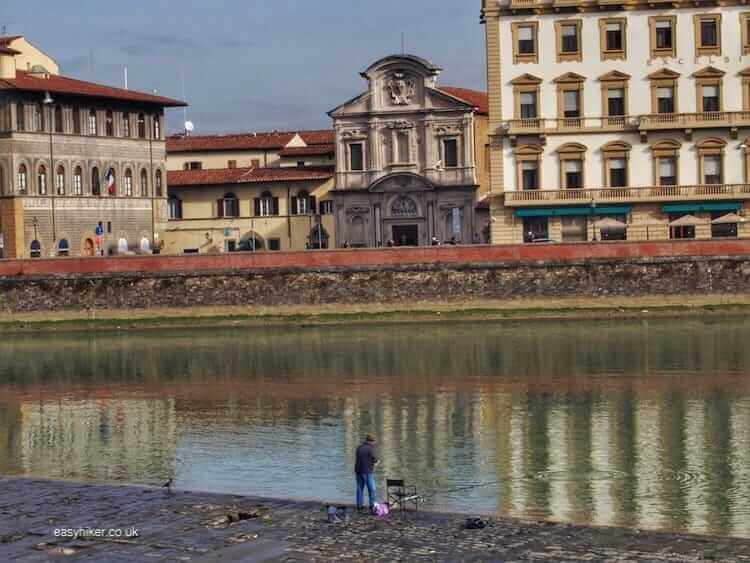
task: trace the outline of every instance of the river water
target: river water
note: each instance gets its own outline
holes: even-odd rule
[[[414,483],[431,508],[589,523],[750,537],[750,319],[725,318],[713,320],[578,322],[470,323],[322,328],[168,330],[164,331],[7,335],[0,342],[0,473],[81,480],[160,484],[173,475],[179,488],[329,501],[353,501],[352,457],[365,432],[376,434],[382,460],[377,472],[381,491],[385,475]]]

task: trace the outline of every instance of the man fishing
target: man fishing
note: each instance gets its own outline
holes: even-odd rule
[[[356,482],[357,488],[356,499],[357,511],[363,510],[364,492],[365,487],[367,487],[370,510],[373,511],[377,502],[376,495],[376,486],[374,476],[374,469],[378,462],[377,453],[375,445],[375,439],[371,434],[367,434],[364,443],[356,449],[355,468]]]

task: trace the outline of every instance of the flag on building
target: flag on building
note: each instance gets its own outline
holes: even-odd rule
[[[107,190],[109,195],[116,195],[116,187],[115,174],[114,169],[110,168],[108,172],[106,177],[107,185]]]

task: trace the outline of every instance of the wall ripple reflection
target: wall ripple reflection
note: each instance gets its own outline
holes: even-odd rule
[[[182,488],[338,501],[350,500],[353,478],[350,459],[364,432],[377,433],[383,459],[378,476],[402,477],[419,485],[433,507],[471,512],[490,512],[580,522],[750,536],[750,346],[750,320],[727,318],[720,321],[674,321],[499,323],[297,329],[163,331],[159,332],[6,336],[0,343],[0,469],[3,473],[124,482],[158,483],[173,474]]]

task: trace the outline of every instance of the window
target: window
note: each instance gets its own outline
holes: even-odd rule
[[[254,204],[255,209],[254,212],[255,216],[275,216],[279,214],[279,202],[278,198],[274,197],[272,193],[268,191],[266,191],[261,194],[260,198],[256,198]]]
[[[512,23],[512,29],[514,48],[514,64],[525,63],[538,63],[538,47],[537,49],[538,26],[537,22]]]
[[[397,138],[397,162],[402,163],[407,163],[410,161],[409,138],[409,131],[399,131],[396,136]]]
[[[160,118],[158,115],[154,115],[153,118],[153,138],[157,140],[161,140],[161,123]]]
[[[251,162],[251,167],[255,169],[260,168],[260,160],[258,159],[252,159]]]
[[[557,62],[572,61],[580,62],[582,60],[581,37],[581,20],[563,20],[555,23],[557,35]]]
[[[40,132],[45,131],[45,119],[44,106],[40,103],[34,104],[34,130]]]
[[[563,92],[564,100],[564,105],[563,116],[566,118],[575,118],[580,117],[581,113],[580,98],[580,90],[568,90]]]
[[[229,160],[228,163],[228,168],[231,169],[236,169],[237,167],[237,161],[235,160]]]
[[[652,105],[652,113],[667,114],[676,113],[679,111],[678,104],[679,97],[678,92],[678,81],[680,74],[667,68],[663,68],[647,76],[651,81]]]
[[[703,159],[703,184],[722,184],[722,160],[720,156],[713,155],[715,156],[705,156]]]
[[[626,115],[625,108],[625,92],[623,88],[612,88],[607,90],[607,115],[613,117]]]
[[[364,171],[363,147],[363,143],[351,143],[349,146],[349,169],[352,171]]]
[[[47,176],[46,167],[42,165],[38,168],[37,183],[37,193],[40,195],[47,195]]]
[[[233,218],[239,217],[239,201],[234,193],[226,193],[223,198],[218,200],[218,217]]]
[[[721,55],[721,14],[711,14],[709,15],[694,15],[695,49],[695,57],[701,56]]]
[[[73,135],[81,135],[81,117],[80,108],[74,107],[72,111],[73,131]]]
[[[300,215],[315,214],[315,200],[314,196],[310,196],[306,191],[300,191],[292,200],[292,215]]]
[[[65,257],[69,256],[69,243],[67,239],[61,239],[58,244],[57,251],[57,256]]]
[[[542,153],[541,147],[534,145],[525,145],[516,148],[517,176],[517,183],[518,189],[527,190],[535,190],[539,189],[541,185],[540,168],[540,161]]]
[[[127,169],[124,176],[124,190],[126,196],[133,196],[133,182],[132,171],[129,169]]]
[[[742,44],[742,54],[750,54],[750,13],[740,13],[740,21]]]
[[[658,186],[672,186],[677,184],[677,162],[676,157],[663,157],[659,159],[658,166]]]
[[[716,85],[701,86],[702,104],[702,112],[716,112],[720,111],[720,103],[719,86]]]
[[[95,136],[98,134],[97,119],[97,113],[95,109],[91,109],[89,113],[88,122],[88,134],[91,136]]]
[[[113,113],[110,109],[105,112],[105,135],[108,137],[114,137],[114,118]]]
[[[619,59],[623,60],[627,58],[626,37],[626,19],[622,18],[615,19],[599,19],[600,30],[601,60],[614,60]]]
[[[520,117],[523,119],[536,119],[538,115],[537,91],[531,92],[520,92]]]
[[[679,184],[679,157],[681,146],[678,141],[670,139],[664,139],[653,144],[651,148],[654,168],[654,183],[658,186],[674,186]]]
[[[697,111],[701,111],[705,113],[719,112],[723,110],[722,89],[724,71],[709,66],[694,73],[692,76],[695,80],[697,106]],[[710,119],[710,116],[703,116],[704,119]]]
[[[632,148],[628,143],[621,141],[613,141],[603,146],[601,150],[604,160],[604,173],[605,187],[614,188],[618,188],[627,187],[629,182],[628,165],[630,152]]]
[[[321,215],[332,215],[334,212],[334,202],[331,200],[320,201],[319,210]]]
[[[563,127],[578,127],[582,124],[579,119],[582,115],[583,101],[583,86],[585,78],[574,73],[567,73],[553,80],[557,85],[558,115],[559,119],[563,120]]]
[[[329,242],[329,236],[326,230],[319,224],[313,227],[308,237],[308,245],[309,249],[327,249]]]
[[[131,126],[130,121],[131,117],[129,112],[122,112],[122,136],[128,139],[131,135]]]
[[[54,113],[54,131],[57,133],[63,133],[64,128],[63,127],[63,110],[61,106],[55,106]]]
[[[27,167],[23,164],[21,164],[18,169],[17,182],[17,189],[19,193],[27,193],[28,189]]]
[[[17,129],[19,131],[26,131],[26,126],[25,105],[20,102],[16,104]]]
[[[662,114],[669,114],[674,113],[675,108],[674,99],[675,99],[673,87],[668,86],[666,87],[660,87],[656,89],[657,105],[657,113]]]
[[[298,167],[296,168],[301,168],[305,167],[305,161],[297,161],[296,166]]]
[[[142,139],[146,139],[146,127],[145,114],[139,113],[137,117],[137,124],[138,138]]]
[[[676,44],[675,40],[676,34],[676,16],[653,16],[649,18],[650,33],[651,55],[652,58],[665,57],[676,57]]]
[[[73,191],[74,195],[82,195],[83,191],[82,168],[79,166],[74,169],[73,184]]]
[[[105,176],[105,180],[107,185],[107,194],[111,196],[116,196],[117,194],[116,172],[115,172],[114,168],[110,168],[107,172]]]
[[[192,162],[187,162],[182,166],[186,170],[202,170],[202,162],[198,161],[190,161]]]
[[[695,219],[692,215],[686,214],[680,215],[670,215],[670,239],[695,239]]]
[[[531,243],[539,241],[549,241],[548,217],[527,217],[523,219],[524,239],[524,243]]]
[[[699,176],[703,184],[715,185],[724,183],[723,157],[726,144],[725,140],[718,138],[708,138],[700,141],[697,145],[697,150],[699,158]]]
[[[148,196],[148,175],[145,169],[141,171],[140,178],[140,194],[143,198]]]
[[[162,174],[162,170],[157,170],[155,177],[155,193],[156,197],[163,197]]]
[[[539,163],[530,161],[521,163],[522,185],[522,190],[532,190],[539,189],[539,180],[538,182],[539,175],[538,171],[539,167]]]
[[[583,216],[562,216],[561,221],[562,241],[567,242],[583,242],[587,241],[587,232],[588,228],[587,223],[587,217]]]
[[[514,115],[515,119],[537,119],[539,115],[539,91],[542,80],[535,76],[528,74],[524,74],[510,81],[514,89],[514,96],[515,100]]]
[[[271,251],[279,251],[281,250],[281,246],[280,239],[276,238],[272,238],[267,240],[268,246],[268,250]]]
[[[458,143],[457,139],[443,139],[443,164],[445,168],[454,168],[458,167]]]
[[[627,161],[623,158],[614,158],[607,161],[609,174],[609,187],[614,188],[625,187],[628,185],[627,172]]]
[[[66,188],[65,185],[65,172],[64,168],[61,164],[56,170],[55,181],[55,187],[57,195],[65,195]]]
[[[572,142],[563,145],[557,149],[560,161],[560,187],[563,189],[582,189],[584,186],[584,160],[586,148],[583,144]]]
[[[168,211],[170,220],[179,220],[183,218],[182,202],[177,196],[170,194],[168,201]]]
[[[30,257],[33,258],[40,258],[41,256],[41,245],[39,241],[35,239],[31,242],[30,249]]]
[[[738,225],[737,220],[739,217],[732,213],[720,212],[713,212],[711,215],[711,234],[712,238],[737,238],[738,234]]]
[[[92,170],[91,179],[91,183],[92,195],[97,196],[101,195],[101,183],[99,170],[96,166]]]

